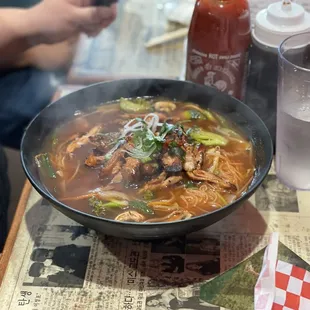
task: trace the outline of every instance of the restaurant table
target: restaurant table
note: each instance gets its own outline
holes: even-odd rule
[[[237,211],[221,221],[204,230],[185,237],[175,238],[165,241],[149,243],[129,241],[101,235],[82,227],[57,211],[33,189],[29,182],[26,182],[0,262],[0,309],[50,309],[169,309],[163,301],[175,299],[192,302],[192,309],[224,309],[223,307],[200,305],[199,294],[201,285],[218,274],[223,273],[265,247],[271,232],[277,231],[280,235],[280,241],[305,261],[310,263],[310,193],[291,190],[278,182],[273,166],[265,181],[252,198]],[[183,39],[146,51],[143,44],[152,37],[179,26],[169,24],[155,1],[121,0],[117,22],[95,39],[82,38],[80,50],[69,76],[68,82],[76,85],[62,85],[55,95],[54,100],[71,92],[90,83],[124,77],[163,77],[182,78],[184,69],[184,50]],[[202,266],[209,266],[209,274],[188,269],[189,263],[198,263]],[[266,4],[263,0],[260,4],[252,2],[252,14]],[[46,258],[47,248],[56,257]],[[43,272],[50,272],[43,277]],[[41,253],[36,249],[44,249]]]

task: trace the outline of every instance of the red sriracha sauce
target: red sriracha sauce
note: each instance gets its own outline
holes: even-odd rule
[[[248,50],[251,40],[251,29],[249,5],[247,0],[197,0],[192,18],[188,36],[187,58],[186,79],[193,82],[215,87],[221,91],[242,100],[244,97],[248,63]]]

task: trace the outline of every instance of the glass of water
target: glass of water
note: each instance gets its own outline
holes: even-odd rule
[[[277,119],[276,163],[276,169],[277,175],[281,182],[291,188],[302,190],[310,190],[310,32],[292,36],[285,40],[281,45],[279,49],[279,65],[278,86]]]

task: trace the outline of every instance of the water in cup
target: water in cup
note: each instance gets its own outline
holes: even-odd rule
[[[296,103],[288,102],[282,104],[278,111],[277,126],[277,146],[276,163],[277,177],[287,186],[302,190],[310,190],[310,98],[309,101]]]

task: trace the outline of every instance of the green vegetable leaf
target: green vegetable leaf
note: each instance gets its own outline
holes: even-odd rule
[[[105,202],[96,198],[95,196],[94,196],[89,199],[89,205],[92,209],[94,213],[98,216],[101,214],[104,214],[105,209],[108,208],[122,208],[127,206],[128,204],[128,202],[124,201],[112,200],[109,202]]]
[[[127,150],[127,152],[130,156],[144,161],[151,157],[151,155],[155,153],[160,151],[165,140],[162,136],[156,136],[145,124],[144,128],[141,130],[136,131],[133,136],[133,138],[134,148]]]
[[[41,171],[45,173],[51,178],[56,178],[56,174],[54,170],[50,161],[49,156],[47,153],[43,153],[45,154],[40,154],[36,156],[35,157],[35,161],[39,169],[41,169]]]
[[[177,142],[176,141],[172,141],[169,145],[169,147],[178,147],[179,146]]]
[[[190,136],[190,134],[193,129],[194,128],[189,128],[186,132],[187,137],[189,134]]]
[[[154,215],[154,211],[150,208],[148,207],[147,203],[146,203],[142,201],[136,200],[134,201],[130,201],[129,203],[129,207],[139,210],[146,214]]]
[[[202,115],[199,111],[193,110],[190,111],[191,117],[191,119],[205,119],[204,115]]]
[[[193,181],[189,180],[185,182],[184,185],[186,188],[197,189],[197,187],[195,183]]]
[[[164,123],[161,128],[160,132],[160,136],[163,138],[170,132],[174,130],[176,127],[175,125],[167,123],[168,122],[164,122]]]
[[[94,197],[89,198],[88,203],[89,205],[92,209],[94,213],[98,216],[102,214],[104,214],[105,209],[104,206],[104,202],[100,200],[93,196]]]
[[[150,157],[146,157],[139,160],[143,163],[143,164],[151,162],[153,159]]]
[[[102,205],[106,208],[120,208],[125,207],[129,204],[125,201],[121,201],[113,200],[112,201],[105,203]]]
[[[143,198],[146,200],[151,200],[155,198],[155,197],[154,193],[150,190],[146,190],[143,195]]]
[[[187,106],[186,107],[192,110],[186,111],[188,112],[187,116],[189,117],[190,115],[190,111],[194,110],[200,113],[210,121],[217,123],[218,123],[216,118],[215,117],[208,109],[204,109],[200,108],[200,106],[193,103],[189,103],[185,105]],[[185,115],[186,117],[186,114]]]
[[[120,108],[122,111],[129,112],[138,113],[150,111],[152,108],[151,103],[147,100],[144,98],[129,99],[121,98],[120,101]]]
[[[207,119],[213,122],[217,122],[216,118],[214,117],[213,112],[212,114],[209,110],[205,109],[202,109],[201,111],[203,115],[207,117]]]
[[[147,160],[157,149],[157,145],[155,144],[156,143],[152,144],[150,148],[146,150],[144,150],[141,148],[136,147],[129,150],[127,150],[128,155],[132,157],[140,160],[143,161]]]
[[[197,128],[199,129],[195,129],[190,132],[190,137],[195,140],[195,141],[207,146],[223,146],[227,145],[228,141],[227,139],[220,135],[210,132]]]
[[[182,135],[184,131],[182,125],[173,125],[168,123],[164,123],[159,133],[159,135],[155,135],[152,130],[149,129],[146,123],[141,130],[137,130],[133,135],[133,139],[134,147],[130,149],[127,149],[127,153],[132,157],[139,159],[142,161],[147,161],[152,155],[161,151],[163,144],[166,140],[164,139],[169,132],[174,131]]]
[[[200,112],[196,110],[187,110],[182,113],[182,118],[186,119],[184,120],[202,119],[206,119],[206,117]]]

